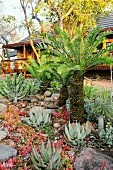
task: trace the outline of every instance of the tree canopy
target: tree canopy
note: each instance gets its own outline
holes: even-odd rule
[[[89,28],[91,28],[91,26],[95,26],[96,24],[97,17],[101,14],[106,12],[112,9],[108,8],[109,6],[113,4],[113,0],[110,1],[106,0],[84,0],[45,0],[45,1],[41,0],[37,2],[35,8],[34,7],[34,12],[39,13],[41,13],[42,16],[45,16],[47,22],[52,22],[52,23],[55,27],[56,25],[63,29],[67,30],[72,33],[75,27],[79,27],[82,24],[85,30]]]

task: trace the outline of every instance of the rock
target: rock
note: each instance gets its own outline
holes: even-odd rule
[[[25,98],[20,99],[20,101],[27,101],[32,102],[30,101],[34,98],[27,97],[23,97]]]
[[[6,105],[2,103],[0,103],[0,112],[6,112],[7,110],[7,105]]]
[[[44,94],[44,96],[49,97],[51,96],[51,92],[47,90]]]
[[[58,93],[53,93],[51,97],[52,98],[55,100],[57,100],[58,99],[60,94]]]
[[[44,100],[45,96],[40,94],[36,94],[38,95],[35,95],[38,100]]]
[[[46,108],[49,113],[51,114],[57,110],[55,109],[50,109]]]
[[[61,125],[58,123],[54,123],[53,126],[55,128],[59,128]]]
[[[38,99],[33,99],[32,98],[31,103],[34,103],[38,102]]]
[[[31,113],[36,112],[41,112],[45,111],[47,114],[48,111],[49,114],[48,110],[43,107],[39,106],[33,106],[30,110],[30,112],[33,112]],[[47,112],[46,112],[46,111],[47,111]]]
[[[84,125],[84,126],[86,130],[86,134],[88,135],[92,132],[90,131],[95,131],[94,126],[93,128],[92,122],[87,121]]]
[[[22,103],[21,106],[23,108],[25,108],[27,105],[27,103]]]
[[[113,158],[110,157],[106,155],[99,153],[95,150],[91,148],[86,147],[82,149],[80,153],[76,156],[74,164],[74,168],[77,170],[91,170],[96,169],[94,170],[98,169],[96,170],[102,169],[102,165],[104,161],[107,161],[106,169],[109,170],[113,170]]]
[[[43,100],[46,102],[53,102],[53,98],[51,97],[47,97]]]
[[[29,95],[30,98],[36,98],[36,96],[34,95]]]
[[[0,141],[6,137],[8,133],[6,131],[0,130]]]
[[[62,125],[66,123],[67,123],[67,121],[63,119],[59,119],[57,120],[56,121],[56,122],[61,124]]]
[[[37,106],[39,106],[44,107],[46,104],[46,102],[42,101],[38,101]]]
[[[0,161],[3,161],[1,162],[5,161],[9,160],[8,159],[17,155],[17,150],[12,147],[13,146],[2,144],[0,144]],[[1,153],[2,153],[2,154],[1,155]]]
[[[58,128],[58,132],[61,134],[59,135],[64,135],[65,129],[65,127],[66,123],[62,125]]]
[[[53,105],[51,104],[47,106],[47,109],[57,109],[60,108],[56,105]]]
[[[4,103],[4,104],[9,102],[9,100],[5,98],[1,98],[3,99],[0,99],[0,103]]]
[[[113,150],[110,151],[104,150],[99,152],[101,152],[101,153],[112,157],[113,159]]]

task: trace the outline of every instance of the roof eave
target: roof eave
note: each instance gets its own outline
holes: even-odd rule
[[[3,45],[2,48],[7,48],[12,49],[16,47],[27,45],[30,45],[30,41],[26,41],[24,42],[20,42],[11,44]],[[41,42],[40,38],[39,40],[33,40],[34,45],[35,44],[39,42]]]

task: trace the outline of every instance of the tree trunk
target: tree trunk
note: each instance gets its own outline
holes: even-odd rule
[[[70,121],[71,123],[73,122],[77,122],[75,121],[82,123],[84,122],[84,94],[83,85],[84,75],[80,75],[79,72],[80,71],[75,71],[73,76],[72,77],[70,81],[69,90],[70,107]]]
[[[60,95],[58,101],[56,105],[60,107],[66,104],[66,100],[68,99],[68,86],[67,85],[63,85],[60,89]]]

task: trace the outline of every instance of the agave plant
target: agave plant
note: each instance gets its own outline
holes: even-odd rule
[[[85,143],[85,141],[83,140],[86,136],[86,131],[83,125],[81,127],[80,123],[77,123],[77,122],[74,124],[70,124],[70,121],[67,128],[66,124],[65,127],[65,135],[69,143],[69,144],[73,145],[77,145],[81,146],[79,145],[83,146]]]
[[[24,119],[26,120],[25,121],[31,126],[36,128],[37,127],[41,125],[42,123],[47,124],[49,121],[50,123],[50,116],[49,112],[45,109],[41,108],[43,107],[38,107],[36,106],[32,108],[31,108],[29,113],[29,117]]]
[[[31,155],[31,159],[36,170],[40,170],[44,169],[47,170],[60,169],[62,164],[60,153],[61,153],[62,148],[55,148],[53,144],[51,147],[50,139],[49,141],[48,139],[47,146],[45,146],[43,140],[41,144],[40,152],[37,152],[35,148],[34,147]]]

